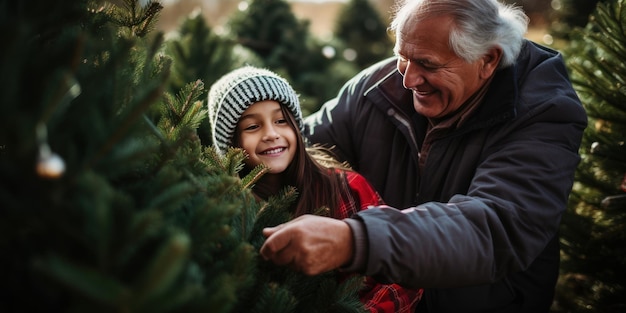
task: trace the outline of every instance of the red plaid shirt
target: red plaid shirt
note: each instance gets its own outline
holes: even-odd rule
[[[423,289],[407,289],[395,284],[383,284],[377,283],[372,277],[365,277],[365,286],[360,293],[360,300],[371,313],[408,313],[414,311],[423,294]],[[360,211],[368,208],[368,206],[374,206],[383,204],[382,199],[365,178],[356,172],[350,171],[345,171],[346,179],[351,191],[351,195],[350,199],[343,199],[337,214],[334,218],[341,219],[347,218]]]

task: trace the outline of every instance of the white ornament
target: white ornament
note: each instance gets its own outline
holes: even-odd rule
[[[40,177],[51,179],[56,179],[62,176],[65,171],[65,164],[63,159],[58,155],[52,152],[47,142],[47,130],[45,124],[39,123],[36,129],[37,139],[39,143],[39,154],[36,166],[36,171]]]
[[[55,179],[61,177],[65,171],[65,164],[63,159],[58,155],[54,153],[41,153],[36,166],[36,170],[39,176],[46,178]]]

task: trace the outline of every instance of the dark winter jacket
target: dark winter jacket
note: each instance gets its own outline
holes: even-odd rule
[[[403,211],[374,209],[366,210],[354,216],[364,226],[367,242],[366,257],[364,273],[384,282],[395,282],[406,286],[427,288],[417,312],[548,312],[558,274],[559,251],[557,230],[573,183],[574,171],[579,161],[578,148],[587,122],[585,113],[570,83],[561,55],[556,52],[527,41],[515,65],[498,71],[483,101],[463,126],[432,142],[422,173],[418,170],[418,157],[428,121],[413,110],[410,91],[404,89],[393,58],[370,67],[346,84],[337,99],[331,100],[320,111],[306,118],[308,135],[310,142],[335,145],[339,156],[347,161],[377,189],[386,203],[397,208],[415,207]]]

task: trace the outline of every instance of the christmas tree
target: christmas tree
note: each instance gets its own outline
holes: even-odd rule
[[[203,15],[196,12],[182,21],[177,31],[171,34],[165,44],[165,53],[172,59],[172,65],[168,91],[175,93],[189,82],[199,79],[207,86],[211,85],[218,79],[230,71],[245,64],[257,65],[262,63],[254,58],[254,53],[238,45],[231,39],[218,36],[207,23]],[[204,119],[197,131],[203,145],[212,145],[211,139],[210,124],[208,119]],[[205,105],[206,105],[206,98],[202,98]]]
[[[581,149],[582,160],[576,174],[576,182],[570,201],[569,211],[564,217],[562,231],[562,271],[557,292],[555,312],[623,312],[626,308],[626,302],[623,297],[626,287],[625,276],[626,253],[624,249],[626,242],[626,68],[626,56],[626,1],[620,0],[613,3],[600,3],[584,29],[578,28],[572,35],[573,40],[568,50],[568,65],[572,72],[572,81],[589,115],[589,126],[584,133]]]
[[[206,92],[200,77],[182,85],[176,92],[169,92],[171,58],[163,53],[163,35],[152,31],[162,6],[159,2],[126,0],[117,5],[95,1],[66,1],[61,3],[44,0],[24,2],[0,0],[0,24],[5,30],[0,65],[2,91],[0,102],[0,253],[0,312],[358,312],[361,308],[356,293],[361,284],[359,276],[340,282],[333,273],[310,277],[268,263],[258,258],[257,251],[263,240],[260,229],[284,222],[291,218],[286,208],[297,195],[297,190],[289,189],[267,202],[256,201],[249,188],[266,170],[260,167],[242,179],[238,174],[245,156],[240,150],[234,149],[219,157],[211,147],[202,145],[196,130],[207,116],[203,102]]]
[[[555,0],[552,6],[555,9],[551,18],[551,32],[558,38],[564,38],[571,41],[570,35],[573,29],[579,27],[583,27],[586,25],[589,18],[598,3],[605,2],[607,3],[616,0]]]
[[[223,75],[235,68],[242,65],[243,61],[237,59],[237,55],[234,52],[235,43],[216,35],[206,21],[203,15],[197,12],[192,15],[184,19],[176,32],[172,34],[172,38],[166,42],[166,54],[171,57],[173,61],[172,68],[172,74],[170,80],[171,85],[170,90],[174,92],[179,90],[187,83],[196,79],[201,79],[208,87]]]
[[[335,27],[335,35],[345,44],[346,48],[353,53],[355,57],[354,62],[361,69],[392,55],[392,43],[390,35],[387,32],[388,23],[381,18],[377,10],[371,5],[369,0],[350,0],[344,8],[340,11]]]
[[[225,36],[253,52],[261,62],[259,66],[268,68],[286,78],[300,95],[300,100],[304,114],[314,112],[327,100],[335,96],[339,88],[357,71],[350,68],[346,74],[346,67],[335,66],[332,59],[322,54],[323,48],[332,48],[315,37],[309,32],[309,22],[305,20],[299,20],[294,14],[289,3],[285,0],[250,0],[242,2],[241,9],[230,17],[227,24],[228,31]]]
[[[297,77],[298,73],[308,68],[306,57],[310,54],[307,48],[307,43],[310,36],[307,22],[298,20],[285,0],[251,0],[246,2],[247,8],[237,12],[229,19],[228,24],[230,34],[237,42],[253,51],[264,61],[264,65],[276,71],[283,72],[288,77]]]

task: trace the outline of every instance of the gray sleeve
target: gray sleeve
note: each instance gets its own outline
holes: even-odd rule
[[[344,266],[339,270],[346,272],[362,272],[365,268],[365,263],[367,255],[368,248],[367,237],[363,223],[360,220],[349,218],[342,220],[349,225],[353,236],[354,250],[353,258],[350,263]]]
[[[495,233],[505,233],[503,229],[494,230],[502,226],[497,215],[468,218],[459,206],[454,204],[432,203],[404,210],[398,210],[387,208],[372,208],[358,213],[354,217],[362,221],[369,246],[363,274],[374,277],[380,283],[397,283],[409,288],[428,287],[449,287],[490,283],[497,275],[493,257],[496,253],[493,245]],[[478,211],[489,215],[488,210],[473,210],[479,215]]]

